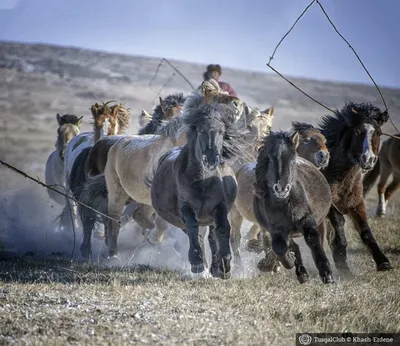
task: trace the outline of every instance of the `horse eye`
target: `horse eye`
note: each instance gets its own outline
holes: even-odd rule
[[[306,144],[310,142],[310,139],[309,138],[305,138],[303,141],[305,142],[303,143],[307,143]]]

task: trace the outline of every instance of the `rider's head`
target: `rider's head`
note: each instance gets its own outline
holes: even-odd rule
[[[207,66],[207,71],[206,71],[208,79],[212,78],[218,81],[221,74],[221,66],[217,64],[211,64]]]

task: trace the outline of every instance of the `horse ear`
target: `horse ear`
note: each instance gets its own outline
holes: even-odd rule
[[[270,117],[274,116],[274,106],[271,106],[271,107],[265,110],[264,113],[267,113]]]
[[[83,116],[82,116],[78,118],[77,124],[78,128],[81,124],[83,119]]]
[[[246,104],[244,104],[244,111],[246,116],[250,114],[252,111],[252,109]]]
[[[61,115],[60,117],[59,113],[57,113],[56,118],[59,126],[61,126]]]
[[[146,126],[152,119],[152,115],[148,112],[145,110],[143,108],[140,116],[139,119],[139,125],[142,127]]]
[[[166,109],[164,101],[160,95],[159,100],[159,102],[161,106],[161,108],[164,114],[166,111]]]
[[[292,144],[294,149],[297,150],[297,149],[299,145],[300,140],[300,136],[298,132],[296,131],[295,131],[289,136],[289,140],[290,140]]]
[[[389,119],[389,116],[387,110],[383,111],[385,112],[380,113],[377,119],[377,122],[380,127],[384,125]]]

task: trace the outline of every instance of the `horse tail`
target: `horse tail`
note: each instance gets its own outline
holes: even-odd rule
[[[365,197],[368,193],[374,184],[380,174],[380,160],[378,156],[378,159],[372,170],[368,171],[365,175],[363,179],[363,197]]]

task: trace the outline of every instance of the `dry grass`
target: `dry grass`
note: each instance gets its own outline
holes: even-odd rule
[[[315,273],[315,266],[307,265],[313,274],[312,282],[305,285],[298,284],[293,271],[281,271],[280,273],[225,281],[212,279],[197,281],[182,280],[178,273],[152,270],[144,267],[125,269],[116,269],[70,263],[66,261],[47,261],[24,258],[4,258],[0,263],[0,340],[10,344],[82,344],[105,345],[112,341],[116,344],[140,343],[155,344],[233,344],[250,345],[265,344],[276,345],[293,344],[295,332],[399,332],[400,298],[398,293],[400,240],[399,219],[389,219],[381,221],[372,221],[377,239],[382,245],[395,267],[392,272],[376,273],[371,257],[349,228],[349,263],[356,277],[348,281],[338,281],[333,285],[323,285]]]

